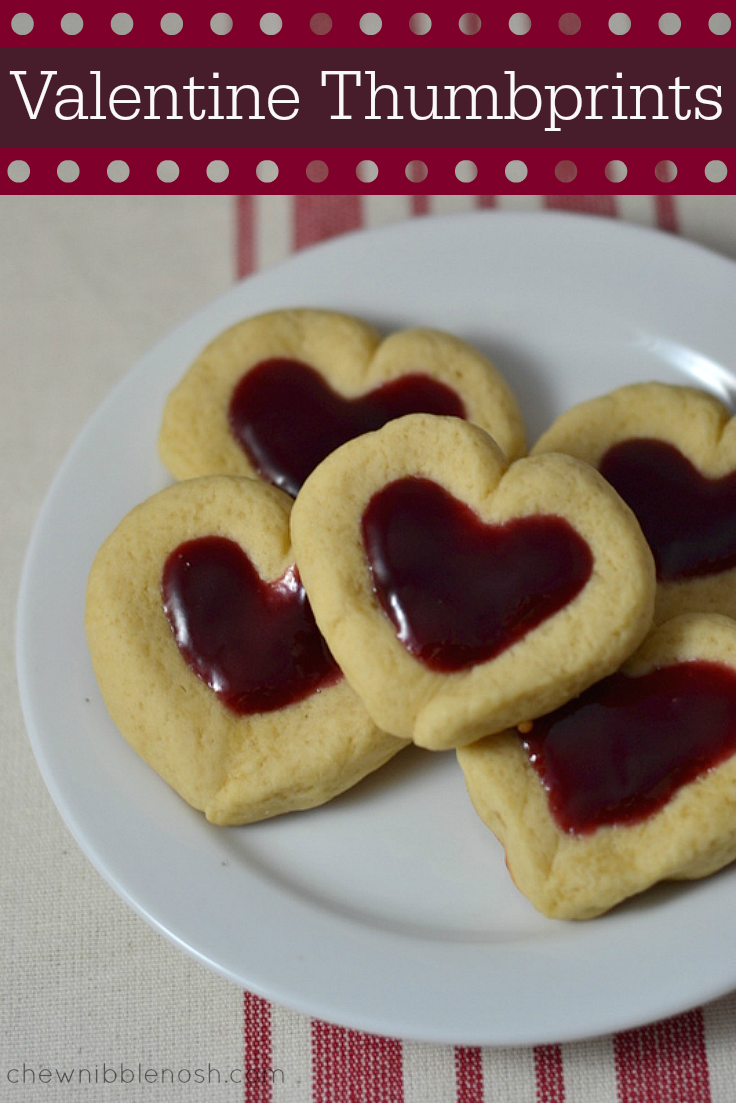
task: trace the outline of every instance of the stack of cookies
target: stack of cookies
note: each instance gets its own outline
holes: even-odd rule
[[[382,337],[359,320],[324,311],[290,310],[255,317],[226,331],[204,350],[166,402],[159,443],[161,457],[178,482],[134,509],[104,543],[91,569],[85,622],[95,674],[112,717],[133,748],[187,801],[216,824],[244,824],[325,803],[383,765],[410,742],[432,751],[455,750],[475,809],[504,846],[511,878],[542,913],[557,918],[592,918],[660,880],[704,877],[736,858],[736,468],[736,431],[724,406],[701,391],[655,384],[628,387],[564,413],[526,457],[523,424],[511,387],[483,354],[449,334],[420,328]]]

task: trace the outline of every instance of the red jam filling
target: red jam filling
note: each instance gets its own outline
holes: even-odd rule
[[[362,517],[362,536],[376,596],[407,650],[431,669],[444,672],[457,671],[491,659],[569,603],[581,591],[591,574],[593,559],[588,543],[563,519],[555,516],[523,517],[500,525],[486,525],[472,509],[426,478],[408,477],[387,484],[371,498]]]
[[[676,447],[664,441],[634,438],[614,445],[605,455],[599,465],[601,473],[633,510],[654,555],[658,577],[662,581],[673,581],[718,573],[736,566],[736,471],[717,480],[704,477]]]
[[[352,438],[380,428],[389,421],[413,412],[466,417],[465,406],[455,391],[438,381],[418,372],[404,375],[360,397],[348,399],[335,392],[317,371],[300,362],[284,359],[272,359],[259,364],[244,376],[234,389],[229,406],[229,420],[231,432],[263,478],[295,497],[306,478],[327,455]]]
[[[603,825],[634,825],[662,809],[678,790],[736,753],[736,673],[725,665],[697,660],[656,669],[636,678],[618,673],[601,682],[561,708],[533,722],[532,730],[523,740],[527,753],[547,792],[553,818],[563,831],[578,835],[590,834]]]
[[[164,608],[180,652],[192,671],[207,684],[230,710],[241,715],[272,711],[296,703],[323,687],[334,684],[341,676],[315,623],[303,586],[294,567],[276,582],[264,582],[241,547],[233,541],[219,536],[206,536],[182,544],[169,555],[164,567],[161,585]]]

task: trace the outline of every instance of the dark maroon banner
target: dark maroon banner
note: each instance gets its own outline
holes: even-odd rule
[[[2,111],[0,145],[7,147],[247,148],[438,147],[452,148],[541,147],[732,147],[735,73],[730,49],[678,48],[623,51],[619,49],[428,48],[424,50],[287,48],[257,49],[69,48],[59,49],[2,49]]]

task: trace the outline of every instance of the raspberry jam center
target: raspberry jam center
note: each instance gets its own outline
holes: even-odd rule
[[[295,497],[309,474],[329,454],[350,439],[380,428],[389,421],[408,414],[419,413],[465,417],[465,407],[457,393],[446,385],[420,372],[405,374],[357,398],[345,398],[332,389],[318,372],[305,364],[288,359],[272,359],[259,364],[244,376],[234,389],[229,406],[229,420],[231,432],[262,477]]]
[[[719,479],[706,479],[676,447],[663,441],[637,438],[624,441],[612,447],[605,455],[599,465],[601,473],[633,510],[654,555],[658,578],[662,581],[673,581],[716,573],[736,567],[736,471]]]
[[[533,722],[532,732],[524,737],[524,746],[547,792],[552,815],[562,831],[585,835],[604,825],[640,823],[666,805],[677,790],[727,759],[736,751],[736,673],[726,665],[695,660],[658,668],[636,678],[619,673],[607,678],[561,708]]]
[[[363,542],[376,596],[406,649],[431,669],[444,672],[458,671],[493,658],[569,603],[583,588],[591,575],[593,556],[587,543],[565,519],[550,515],[524,517],[497,525],[486,525],[473,510],[436,483],[425,478],[407,477],[388,484],[371,498],[362,517]]]
[[[243,549],[234,541],[218,536],[206,536],[181,544],[169,556],[164,567],[161,586],[164,609],[182,657],[197,676],[209,686],[229,709],[240,715],[272,711],[300,701],[321,688],[333,684],[342,676],[317,628],[308,600],[295,568],[291,568],[278,581],[264,582]]]

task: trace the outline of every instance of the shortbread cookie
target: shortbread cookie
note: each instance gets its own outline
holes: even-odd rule
[[[573,408],[559,418],[535,445],[534,454],[559,450],[594,464],[634,510],[653,551],[658,574],[658,591],[655,617],[658,622],[682,612],[714,611],[736,617],[736,422],[722,403],[709,394],[690,388],[653,383],[628,386]]]
[[[301,574],[318,623],[343,671],[380,727],[429,749],[452,748],[554,708],[613,670],[638,646],[651,624],[655,584],[652,557],[631,511],[592,468],[564,455],[522,459],[511,465],[485,431],[458,419],[413,414],[347,444],[325,460],[306,481],[292,511],[292,536]]]
[[[217,824],[242,824],[321,804],[347,789],[395,755],[404,744],[378,730],[340,672],[317,629],[295,567],[289,541],[290,498],[256,480],[212,477],[180,483],[163,491],[133,510],[106,541],[94,561],[88,584],[86,629],[94,670],[112,718],[134,749],[187,801]]]
[[[181,479],[211,474],[258,476],[295,497],[306,476],[327,454],[346,441],[407,413],[420,412],[466,417],[489,431],[512,460],[524,453],[524,431],[517,403],[510,389],[496,368],[474,348],[450,335],[426,328],[397,332],[383,341],[375,329],[352,317],[320,310],[283,310],[251,318],[225,331],[203,351],[166,402],[159,442],[160,457],[175,477]]]
[[[662,880],[692,880],[711,874],[736,858],[736,622],[714,614],[688,614],[671,619],[654,631],[623,669],[555,712],[520,728],[461,749],[457,754],[476,811],[505,847],[508,870],[519,889],[546,916],[567,919],[591,918]]]

